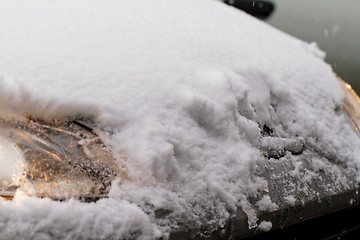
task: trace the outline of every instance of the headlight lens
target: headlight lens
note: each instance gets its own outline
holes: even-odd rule
[[[77,121],[68,122],[64,121],[46,121],[34,120],[20,121],[0,119],[0,163],[2,166],[0,172],[0,195],[5,196],[12,196],[17,188],[19,188],[31,195],[44,196],[61,199],[70,197],[89,198],[96,198],[106,196],[110,188],[111,182],[115,177],[123,175],[116,163],[98,136],[92,132],[89,128]]]
[[[360,99],[356,92],[352,89],[351,85],[347,84],[347,83],[340,79],[339,79],[342,84],[343,91],[345,96],[344,101],[344,103],[342,107],[348,115],[357,131],[360,133]]]

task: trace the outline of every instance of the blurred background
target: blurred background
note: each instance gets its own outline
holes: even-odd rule
[[[251,14],[292,35],[309,42],[316,42],[321,49],[326,52],[326,61],[332,65],[334,72],[338,74],[342,79],[351,84],[356,92],[360,95],[360,0],[354,0],[276,0],[257,1],[243,0],[224,0],[225,3],[244,10]]]

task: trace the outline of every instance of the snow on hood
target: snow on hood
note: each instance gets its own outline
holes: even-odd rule
[[[105,142],[111,147],[114,155],[127,169],[128,179],[115,181],[109,198],[92,204],[81,203],[76,201],[56,202],[46,199],[29,198],[19,192],[12,203],[0,199],[0,238],[27,238],[31,239],[66,238],[87,239],[164,238],[181,223],[196,228],[204,227],[210,231],[223,226],[228,219],[239,207],[248,215],[250,225],[256,226],[256,216],[248,199],[268,189],[265,179],[252,176],[257,164],[266,161],[260,147],[271,144],[262,135],[264,128],[271,128],[279,136],[289,139],[297,137],[310,142],[329,154],[335,154],[347,164],[354,164],[360,155],[353,145],[360,144],[356,134],[344,124],[344,118],[336,115],[334,109],[342,104],[343,94],[332,68],[323,61],[324,54],[313,44],[308,44],[289,36],[242,12],[216,1],[204,0],[111,0],[107,1],[93,0],[58,1],[32,0],[0,1],[0,103],[3,114],[33,115],[48,118],[64,118],[78,115],[95,118]]]

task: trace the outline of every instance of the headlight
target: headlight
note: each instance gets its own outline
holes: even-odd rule
[[[357,131],[360,133],[360,99],[359,97],[349,84],[340,79],[339,79],[342,84],[343,91],[345,96],[344,101],[342,108],[348,115]]]
[[[20,121],[0,119],[0,161],[1,165],[0,176],[0,195],[6,197],[11,198],[18,187],[30,195],[45,196],[57,199],[62,199],[71,197],[84,198],[98,198],[106,196],[109,191],[112,179],[122,174],[115,161],[98,136],[92,132],[90,128],[83,124],[77,121],[68,122],[64,121],[46,121],[34,120]]]
[[[24,158],[21,152],[14,144],[10,142],[4,137],[0,136],[0,161],[1,165],[0,172],[0,188],[1,188],[7,191],[2,194],[8,195],[12,193],[10,192],[15,189],[20,183],[20,180],[23,174],[24,170]]]

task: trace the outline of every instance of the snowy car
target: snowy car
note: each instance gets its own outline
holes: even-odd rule
[[[315,43],[307,43],[282,32],[247,14],[218,1],[208,0],[154,0],[150,1],[110,0],[105,3],[99,0],[55,1],[31,0],[0,1],[0,164],[0,239],[235,239],[253,236],[358,205],[360,198],[357,190],[360,178],[359,98],[349,85],[339,79],[324,59],[324,54]]]

